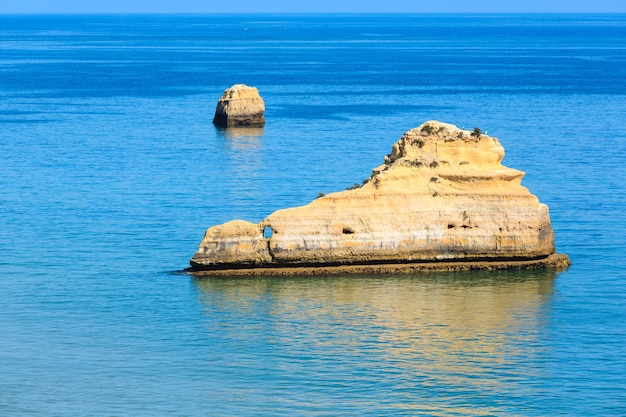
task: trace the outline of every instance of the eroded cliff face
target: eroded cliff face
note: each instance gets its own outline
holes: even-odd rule
[[[256,87],[249,87],[243,84],[238,84],[226,89],[217,104],[213,122],[216,126],[223,127],[262,127],[265,123],[264,113],[265,109],[265,104]]]
[[[538,260],[555,254],[554,239],[547,206],[539,202],[521,183],[524,172],[501,166],[504,150],[498,139],[459,129],[453,125],[430,121],[405,133],[362,187],[322,196],[305,206],[276,211],[257,224],[241,221],[233,221],[209,228],[191,262],[193,268],[199,270],[264,267],[268,268],[442,262],[500,262]]]

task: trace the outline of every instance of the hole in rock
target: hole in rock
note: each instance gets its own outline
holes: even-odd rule
[[[274,231],[273,230],[270,226],[265,226],[263,230],[263,236],[268,239],[272,237]]]
[[[353,229],[350,227],[344,227],[342,232],[344,233],[342,234],[353,234],[355,233]]]
[[[448,224],[447,228],[450,229],[454,228],[455,227],[454,224]]]

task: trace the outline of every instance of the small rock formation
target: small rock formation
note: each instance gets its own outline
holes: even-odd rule
[[[237,84],[225,90],[223,95],[218,101],[213,122],[217,127],[263,127],[265,123],[264,115],[265,105],[256,87],[249,87],[243,84]]]
[[[516,268],[545,266],[562,267],[569,265],[568,256],[555,253],[554,238],[547,206],[543,204],[520,183],[525,173],[500,165],[505,152],[497,139],[482,134],[476,129],[472,132],[435,121],[430,121],[405,133],[362,186],[323,196],[304,206],[276,211],[257,224],[236,220],[209,228],[191,262],[190,271],[203,274],[308,274],[339,272],[407,272],[419,270],[455,270]]]

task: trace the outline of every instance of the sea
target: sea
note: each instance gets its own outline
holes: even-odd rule
[[[626,416],[626,14],[261,14],[139,15],[0,15],[0,416]],[[527,172],[522,184],[549,206],[558,252],[568,254],[573,264],[565,270],[272,277],[197,278],[184,272],[208,227],[236,218],[256,222],[278,209],[307,204],[320,194],[343,190],[367,178],[403,133],[428,120],[438,120],[498,137],[506,151],[504,165]],[[259,129],[219,130],[212,123],[216,103],[225,89],[240,82],[258,88],[266,104],[266,127]]]

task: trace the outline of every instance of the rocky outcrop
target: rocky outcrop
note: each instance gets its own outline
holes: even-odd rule
[[[520,183],[525,173],[500,165],[505,151],[496,138],[460,129],[453,125],[431,121],[405,133],[362,186],[321,197],[304,206],[276,211],[257,224],[238,220],[209,228],[191,261],[192,271],[207,273],[291,273],[405,271],[429,269],[483,269],[543,266],[565,266],[570,263],[566,256],[555,254],[554,237],[547,206],[543,204]]]
[[[265,122],[264,116],[265,106],[263,99],[259,94],[258,89],[254,87],[249,87],[243,84],[237,84],[225,90],[223,95],[218,101],[213,122],[217,127],[260,127],[264,126]]]

